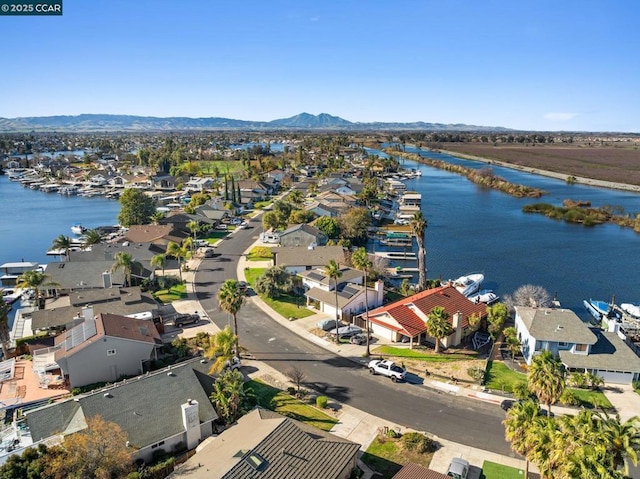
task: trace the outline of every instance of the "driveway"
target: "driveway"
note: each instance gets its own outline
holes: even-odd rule
[[[631,385],[607,385],[603,390],[603,392],[607,398],[613,405],[620,415],[621,420],[625,421],[634,416],[640,413],[640,395],[635,391]]]

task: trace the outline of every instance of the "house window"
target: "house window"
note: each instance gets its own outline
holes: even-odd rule
[[[575,348],[576,351],[585,352],[587,351],[587,347],[589,347],[585,344],[577,344],[576,343]]]
[[[107,350],[107,356],[111,356],[116,355],[116,350],[114,349],[109,349],[111,350]]]

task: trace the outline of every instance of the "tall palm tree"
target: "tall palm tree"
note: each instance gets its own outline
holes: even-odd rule
[[[188,249],[184,246],[182,246],[172,241],[170,241],[167,246],[166,254],[173,257],[178,260],[179,272],[180,280],[183,281],[182,274],[182,260],[188,256]]]
[[[364,247],[359,247],[353,254],[351,259],[354,267],[362,271],[364,276],[365,296],[365,313],[366,335],[366,356],[370,356],[370,342],[369,338],[370,332],[370,327],[368,314],[369,310],[368,300],[367,279],[367,275],[368,269],[372,266],[372,262],[369,259],[368,253]]]
[[[8,354],[8,347],[10,339],[10,332],[8,324],[9,318],[8,319],[9,305],[1,300],[0,300],[0,345],[2,352],[3,356],[3,360],[5,360],[9,357]]]
[[[428,320],[426,324],[427,331],[429,335],[435,338],[435,352],[437,355],[440,351],[440,340],[445,338],[453,333],[453,328],[449,320],[449,315],[442,306],[435,306],[428,315]]]
[[[550,417],[537,415],[532,421],[527,432],[527,441],[529,446],[528,455],[528,459],[536,464],[541,474],[544,479],[550,479],[554,477],[553,472],[558,470],[564,459],[562,450],[560,446],[562,443],[561,434],[554,419]]]
[[[525,473],[524,478],[528,479],[529,459],[529,452],[531,448],[531,443],[529,433],[533,419],[539,415],[539,406],[532,400],[516,402],[508,412],[506,418],[503,422],[505,429],[505,439],[511,443],[511,448],[517,453],[525,458]]]
[[[336,335],[336,343],[339,344],[339,336],[338,332],[339,326],[339,314],[338,293],[338,279],[343,275],[338,264],[335,260],[331,259],[325,267],[325,271],[328,277],[334,281],[335,301],[335,313]]]
[[[128,287],[132,286],[132,276],[133,270],[140,267],[140,263],[135,260],[133,256],[129,253],[124,251],[118,251],[114,256],[114,262],[111,269],[112,273],[116,272],[121,269],[123,270],[125,277],[125,286]]]
[[[244,301],[245,296],[243,291],[239,287],[238,281],[233,279],[228,279],[223,284],[217,294],[220,309],[232,315],[234,327],[234,333],[236,337],[235,344],[235,348],[234,352],[236,356],[238,355],[239,345],[237,315]]]
[[[558,401],[562,394],[565,388],[565,376],[562,364],[558,358],[554,357],[550,351],[545,351],[535,356],[528,371],[527,380],[528,388],[540,401],[546,405],[550,414],[551,411],[551,405]]]
[[[58,286],[59,284],[51,280],[49,275],[47,275],[39,271],[26,271],[16,279],[16,285],[18,288],[29,289],[33,289],[35,292],[35,296],[38,309],[42,309],[41,307],[40,288],[43,286]]]
[[[90,229],[84,233],[83,238],[84,236],[83,245],[85,247],[90,246],[95,244],[99,244],[102,240],[102,235],[95,229]]]
[[[151,266],[162,269],[162,276],[165,276],[166,254],[160,254],[153,256],[150,262]]]
[[[196,243],[197,239],[197,235],[201,230],[201,226],[199,222],[195,220],[194,220],[187,222],[187,228],[189,229],[193,236],[193,240],[194,244]]]
[[[418,247],[418,266],[419,274],[418,287],[421,291],[427,288],[426,252],[425,245],[425,231],[428,225],[427,219],[423,215],[421,211],[416,212],[411,220],[410,225],[411,230],[416,239]]]
[[[70,260],[69,256],[69,252],[72,245],[72,239],[64,234],[60,234],[59,236],[55,238],[52,244],[52,249],[64,250],[65,259],[69,261]]]
[[[220,372],[229,361],[233,360],[236,354],[235,347],[237,340],[237,336],[232,332],[231,328],[228,326],[209,338],[209,345],[205,351],[205,357],[215,360],[209,370],[209,374],[214,374]]]

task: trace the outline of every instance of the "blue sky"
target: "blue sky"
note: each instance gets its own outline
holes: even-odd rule
[[[640,27],[640,3],[635,0],[520,0],[516,1],[468,0],[255,1],[195,0],[63,0],[64,14],[60,17],[28,17],[0,16],[0,117],[95,113],[160,116],[221,117],[251,120],[273,120],[304,112],[333,114],[351,121],[418,121],[511,127],[515,129],[640,132]]]

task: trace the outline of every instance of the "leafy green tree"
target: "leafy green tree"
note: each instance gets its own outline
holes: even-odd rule
[[[55,238],[52,244],[52,249],[64,250],[65,258],[66,260],[70,260],[69,253],[70,248],[72,247],[73,243],[71,238],[62,234]]]
[[[300,209],[297,209],[292,211],[289,217],[288,222],[290,224],[303,224],[311,222],[315,218],[316,214],[311,211],[304,210]]]
[[[121,195],[119,201],[121,205],[121,209],[118,217],[118,221],[122,226],[127,227],[134,225],[150,224],[152,215],[156,212],[153,199],[140,190],[133,188],[127,188]]]
[[[331,217],[325,216],[321,216],[315,221],[314,226],[322,232],[330,239],[337,239],[340,235],[340,225],[337,219]]]
[[[10,338],[10,330],[8,325],[9,319],[8,315],[9,309],[9,305],[0,299],[0,345],[3,355],[4,359],[9,358],[8,353]]]
[[[220,309],[232,315],[234,327],[234,335],[236,336],[235,355],[238,357],[239,343],[237,319],[237,315],[243,304],[245,297],[244,292],[240,290],[237,280],[231,279],[227,279],[223,284],[219,290],[217,295]]]
[[[5,463],[0,466],[0,479],[44,479],[44,472],[46,465],[46,459],[48,455],[47,445],[40,444],[36,447],[29,447],[20,455],[16,454],[10,455],[7,459]]]
[[[244,389],[244,378],[240,372],[236,370],[229,369],[221,373],[214,384],[214,390],[210,398],[219,417],[228,425],[233,423],[241,416],[249,410],[252,398],[248,390]]]
[[[83,246],[86,247],[93,245],[98,244],[102,241],[102,235],[95,229],[90,229],[84,233],[84,237]]]
[[[527,382],[529,390],[537,397],[540,402],[545,404],[550,414],[551,411],[551,405],[557,402],[561,396],[565,388],[565,376],[562,364],[558,358],[554,357],[550,351],[544,351],[539,354],[534,356],[527,375]]]
[[[123,270],[125,277],[125,287],[129,287],[132,286],[132,275],[134,270],[139,270],[141,267],[140,263],[136,261],[130,253],[123,251],[118,251],[114,256],[114,262],[111,269],[112,273],[116,272],[121,269]]]
[[[402,295],[406,297],[410,296],[415,293],[414,292],[411,288],[411,284],[407,278],[403,279],[398,289],[398,292]]]
[[[16,287],[24,289],[33,289],[35,292],[36,301],[39,309],[42,309],[41,299],[41,288],[44,286],[59,286],[59,284],[51,280],[49,275],[47,275],[39,271],[26,271],[16,279]]]
[[[209,370],[209,374],[215,374],[223,370],[226,364],[228,364],[234,358],[236,354],[235,350],[237,341],[237,337],[228,325],[227,327],[215,334],[209,337],[209,343],[205,351],[205,357],[215,360]]]
[[[166,217],[165,213],[161,211],[156,211],[151,215],[150,220],[152,224],[157,225]]]
[[[339,336],[338,332],[339,324],[339,313],[338,290],[338,279],[343,275],[338,264],[335,260],[331,259],[325,267],[325,271],[328,277],[334,281],[335,303],[335,313],[336,335],[336,343],[339,344]]]
[[[362,207],[356,207],[348,210],[347,213],[340,216],[339,220],[342,237],[351,241],[355,245],[362,245],[366,244],[368,227],[371,225],[371,217],[368,210]]]
[[[370,356],[370,341],[369,337],[370,335],[369,310],[367,286],[367,276],[368,270],[372,267],[372,263],[369,259],[369,257],[365,247],[361,247],[354,252],[351,257],[351,260],[355,268],[363,272],[364,277],[365,295],[365,313],[366,335],[366,356]]]
[[[290,291],[292,286],[292,280],[291,275],[280,265],[268,268],[256,282],[254,286],[256,291],[257,292],[271,298],[279,298],[282,294],[282,293]]]
[[[440,351],[440,341],[454,332],[454,330],[449,320],[449,315],[442,306],[435,306],[428,315],[428,320],[426,324],[427,331],[429,335],[435,338],[435,352],[437,355]]]
[[[417,211],[414,215],[410,222],[410,226],[412,233],[416,238],[418,249],[418,271],[419,275],[418,286],[421,291],[427,288],[427,281],[426,260],[425,237],[425,231],[428,225],[426,218],[423,215],[421,211]]]
[[[301,191],[299,190],[294,190],[287,196],[287,200],[288,200],[292,203],[297,206],[301,205],[303,203],[304,197]]]
[[[491,337],[494,342],[500,333],[508,316],[508,310],[507,306],[503,303],[496,303],[490,306],[487,306],[487,315],[488,331]]]
[[[519,352],[522,345],[519,339],[517,334],[517,330],[513,327],[507,327],[504,331],[505,342],[508,348],[511,353],[512,361],[515,359],[515,355]]]

